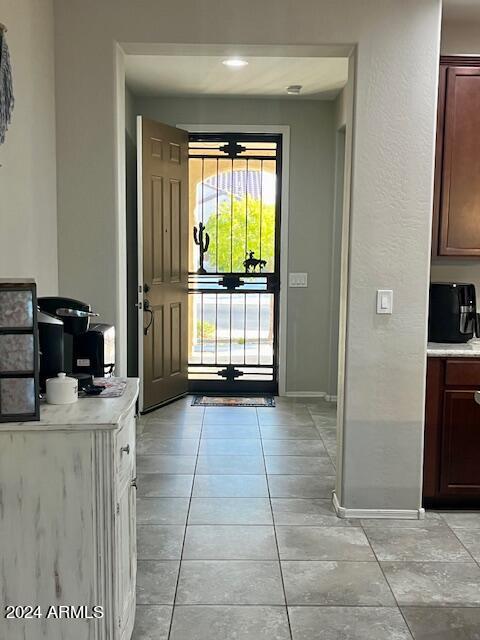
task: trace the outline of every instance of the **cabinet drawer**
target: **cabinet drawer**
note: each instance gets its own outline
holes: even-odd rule
[[[134,474],[136,449],[135,444],[136,435],[134,410],[132,408],[132,412],[125,418],[116,434],[114,450],[115,460],[115,466],[116,472],[121,482],[125,478],[131,479]]]
[[[449,386],[477,386],[480,390],[480,359],[474,361],[462,359],[452,360],[446,360],[445,377],[445,384]]]

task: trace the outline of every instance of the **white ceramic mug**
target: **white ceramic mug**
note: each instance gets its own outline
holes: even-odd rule
[[[51,378],[46,381],[46,399],[47,403],[57,405],[68,404],[76,402],[78,398],[78,380],[75,378],[67,377],[65,373],[58,373],[56,378]]]

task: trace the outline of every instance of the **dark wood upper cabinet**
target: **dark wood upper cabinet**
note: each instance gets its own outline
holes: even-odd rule
[[[480,256],[480,60],[460,58],[442,58],[440,71],[435,178],[433,239],[432,252],[434,256]]]

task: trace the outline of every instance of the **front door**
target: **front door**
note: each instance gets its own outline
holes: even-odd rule
[[[139,205],[138,217],[139,225],[139,286],[138,290],[140,367],[142,378],[142,411],[148,410],[187,392],[188,288],[188,132],[140,117],[137,122],[137,160],[139,171],[138,189]]]
[[[191,134],[189,149],[190,260],[189,267],[189,389],[196,392],[235,393],[278,392],[278,351],[277,346],[280,273],[279,231],[280,225],[281,161],[282,141],[280,135],[226,134]]]

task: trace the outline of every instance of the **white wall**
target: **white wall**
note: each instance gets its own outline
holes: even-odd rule
[[[326,392],[328,384],[330,316],[331,245],[333,211],[334,135],[333,127],[334,103],[329,101],[250,99],[208,99],[140,98],[136,100],[136,113],[174,126],[179,123],[197,124],[290,125],[290,187],[288,249],[285,246],[285,258],[288,250],[288,271],[308,272],[308,289],[288,289],[286,392],[302,391]]]
[[[56,44],[59,210],[61,286],[92,301],[107,318],[116,321],[118,289],[115,227],[122,213],[116,174],[117,158],[117,84],[114,42],[135,43],[136,49],[148,50],[151,43],[198,44],[209,50],[222,39],[224,49],[241,51],[253,44],[270,45],[284,54],[286,47],[345,44],[356,45],[356,92],[352,136],[353,183],[348,201],[350,221],[347,303],[340,316],[346,321],[341,333],[346,338],[341,370],[345,373],[340,397],[343,451],[337,487],[345,507],[418,509],[421,499],[427,308],[429,274],[434,141],[440,26],[440,0],[362,0],[299,0],[243,0],[202,0],[145,0],[133,10],[131,0],[56,0]],[[394,288],[395,312],[393,316],[375,316],[375,289]]]
[[[13,82],[15,101],[12,123],[7,133],[6,141],[0,148],[0,277],[34,277],[41,295],[56,294],[58,284],[55,131],[53,0],[0,0],[0,19],[8,28],[7,38],[13,70]]]
[[[344,204],[346,137],[346,127],[347,119],[345,95],[346,91],[342,89],[334,104],[334,133],[335,139],[334,166],[334,199],[331,241],[330,286],[330,296],[329,307],[330,319],[329,354],[327,396],[333,400],[337,395],[338,381],[339,324],[341,280],[342,228]]]

